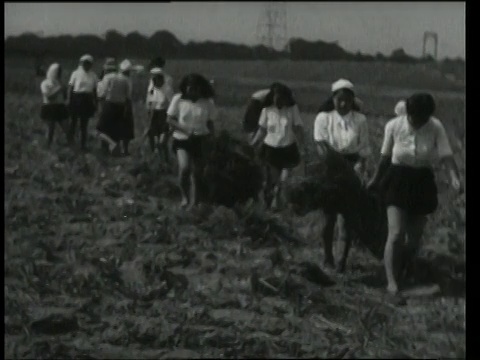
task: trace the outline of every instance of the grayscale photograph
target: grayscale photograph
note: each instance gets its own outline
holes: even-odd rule
[[[4,181],[5,236],[4,243],[5,359],[63,359],[338,358],[343,359],[466,358],[465,308],[466,286],[465,114],[466,2],[166,2],[75,3],[11,2],[4,3]]]

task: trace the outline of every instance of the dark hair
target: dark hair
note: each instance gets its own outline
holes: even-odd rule
[[[340,91],[350,92],[353,97],[355,97],[355,95],[353,91],[349,89],[340,89],[335,92],[319,107],[318,112],[330,112],[334,110],[335,110],[334,100],[333,100],[336,94]],[[356,102],[354,101],[352,105],[352,110],[356,111],[360,111],[360,108]]]
[[[294,106],[296,103],[291,90],[289,87],[281,83],[277,82],[275,82],[270,86],[270,90],[268,94],[266,96],[263,105],[264,107],[268,107],[273,105],[273,103],[274,93],[277,92],[285,98],[286,102],[286,106],[289,107]]]
[[[149,69],[151,69],[157,67],[163,68],[164,67],[166,62],[165,59],[159,56],[151,60],[149,64]]]
[[[406,100],[406,110],[407,114],[419,119],[427,120],[434,114],[436,106],[434,99],[432,95],[428,93],[415,93]]]
[[[187,88],[190,86],[194,86],[198,87],[199,91],[199,97],[206,99],[214,97],[215,93],[213,87],[207,79],[201,75],[196,73],[193,73],[186,76],[181,80],[179,88],[183,99],[189,99],[187,93]]]

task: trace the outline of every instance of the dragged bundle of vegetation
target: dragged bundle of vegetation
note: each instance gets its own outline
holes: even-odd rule
[[[386,209],[377,195],[366,190],[350,165],[338,152],[327,146],[325,159],[321,162],[309,165],[306,177],[295,177],[288,180],[286,186],[286,195],[289,202],[297,214],[305,214],[311,211],[322,209],[327,212],[342,213],[346,220],[351,223],[356,232],[359,242],[368,248],[376,258],[382,258],[387,235],[387,228]]]
[[[207,154],[205,169],[202,180],[208,202],[231,207],[236,204],[243,203],[250,199],[256,199],[261,189],[263,180],[261,166],[255,162],[252,149],[246,143],[234,138],[226,132],[222,132],[218,136],[214,138],[206,145]]]

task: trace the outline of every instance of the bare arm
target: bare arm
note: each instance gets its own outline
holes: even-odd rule
[[[255,147],[256,146],[266,138],[267,132],[265,128],[261,127],[259,127],[253,139],[250,144],[250,145]]]
[[[188,136],[192,135],[191,134],[191,132],[181,125],[179,123],[177,118],[172,116],[168,116],[167,119],[167,123],[175,130],[177,130],[183,133]]]
[[[380,159],[379,163],[374,174],[372,178],[369,182],[368,184],[368,188],[375,188],[377,187],[384,176],[388,168],[390,167],[391,163],[391,156],[389,155],[382,155]]]
[[[454,155],[450,155],[450,156],[443,157],[441,160],[441,164],[445,166],[446,167],[450,177],[451,184],[454,188],[454,189],[458,191],[462,191],[463,189],[460,179],[460,173],[457,165],[453,156]]]

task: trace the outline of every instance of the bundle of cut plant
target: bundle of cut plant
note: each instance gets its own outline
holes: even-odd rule
[[[207,154],[205,167],[202,179],[202,185],[207,198],[205,201],[230,207],[238,203],[243,203],[250,199],[256,199],[261,190],[263,179],[261,166],[255,161],[253,149],[245,142],[234,138],[226,132],[222,132],[217,136],[210,139],[205,146],[205,150]]]
[[[321,209],[327,212],[334,212],[343,214],[347,221],[351,222],[360,243],[364,245],[373,255],[379,259],[383,258],[383,252],[387,236],[387,225],[386,210],[377,194],[367,191],[348,162],[330,146],[326,145],[326,156],[322,161],[308,165],[306,169],[307,177],[293,177],[288,180],[285,186],[285,192],[287,199],[297,214],[302,214]]]

